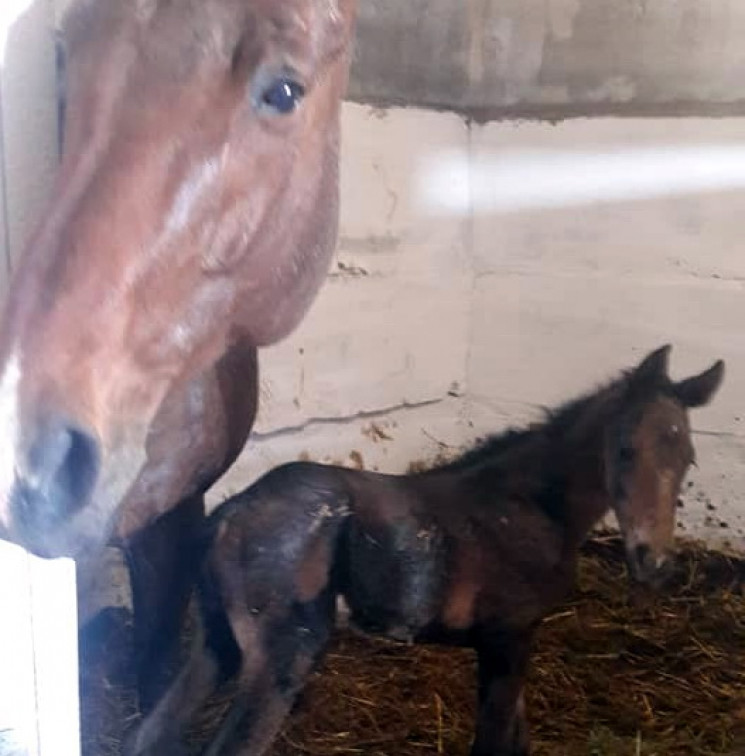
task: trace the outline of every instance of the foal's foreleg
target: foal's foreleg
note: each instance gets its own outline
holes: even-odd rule
[[[523,691],[533,632],[489,634],[477,647],[478,661],[479,697],[475,739],[470,756],[527,756],[530,752],[528,730],[524,704]]]

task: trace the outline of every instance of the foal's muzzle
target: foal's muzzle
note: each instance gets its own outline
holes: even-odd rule
[[[627,560],[632,577],[637,582],[655,587],[661,585],[669,575],[671,566],[671,561],[667,552],[656,552],[646,544],[638,544],[627,550]]]
[[[64,527],[71,517],[87,504],[96,482],[100,465],[100,447],[93,435],[82,429],[56,419],[52,419],[41,425],[23,458],[17,459],[15,477],[9,496],[10,531],[13,539],[29,550],[41,556],[58,556],[67,549],[60,543]]]

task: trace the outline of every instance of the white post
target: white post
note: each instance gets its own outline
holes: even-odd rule
[[[5,756],[80,756],[76,596],[74,563],[69,560],[42,561],[16,547],[0,542],[0,755]],[[54,9],[51,0],[0,0],[0,296],[7,290],[9,272],[43,206],[56,166],[57,137],[54,56]]]
[[[31,586],[28,555],[20,549],[0,542],[0,601],[4,607],[3,620],[0,624],[0,726],[0,754],[11,756],[34,756],[39,753],[36,720],[35,684],[31,600]]]
[[[80,712],[78,682],[78,628],[75,571],[74,561],[67,559],[50,561],[28,556],[36,699],[36,716],[39,756],[80,756]]]
[[[0,604],[3,608],[3,618],[0,624],[0,755],[5,756],[79,756],[79,715],[76,596],[74,563],[70,560],[41,560],[14,546],[0,542]]]

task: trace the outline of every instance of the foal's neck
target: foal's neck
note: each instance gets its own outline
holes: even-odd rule
[[[559,462],[566,472],[566,483],[563,519],[565,526],[565,549],[570,551],[577,550],[587,538],[594,525],[607,514],[613,502],[608,491],[605,453],[606,443],[605,434],[612,407],[602,405],[598,412],[589,417],[579,419],[575,427],[568,429],[560,455]]]

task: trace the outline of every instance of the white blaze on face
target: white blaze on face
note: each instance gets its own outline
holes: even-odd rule
[[[213,189],[214,183],[219,175],[225,160],[225,155],[206,160],[192,171],[183,183],[177,194],[167,215],[165,225],[166,235],[172,235],[184,232],[199,202],[203,201]]]
[[[20,359],[16,351],[11,356],[0,379],[0,524],[8,525],[8,514],[7,507],[8,497],[14,480],[16,468],[16,452],[19,435],[19,418],[18,389],[21,378]]]
[[[675,475],[673,471],[668,469],[662,469],[658,474],[659,494],[661,499],[666,502],[672,499],[675,492]]]

